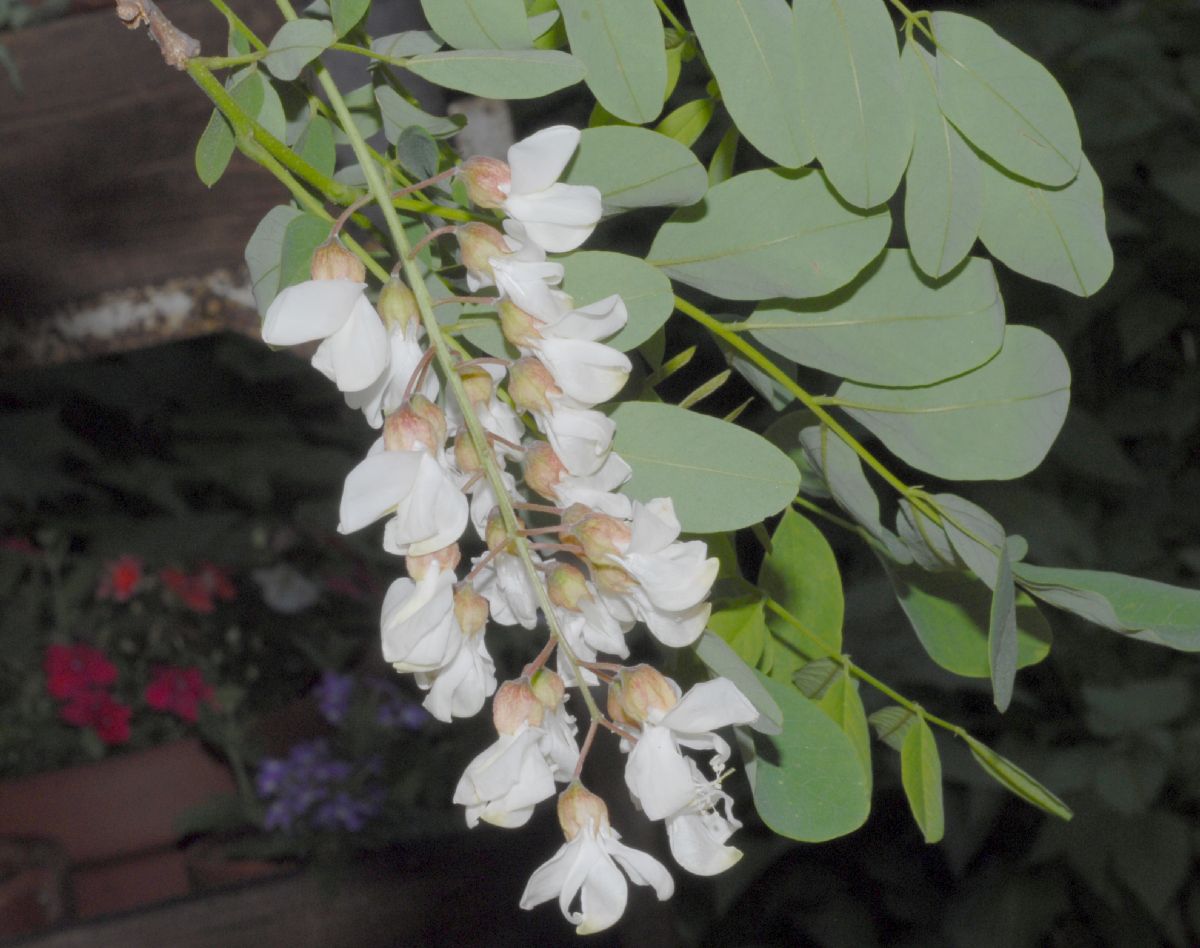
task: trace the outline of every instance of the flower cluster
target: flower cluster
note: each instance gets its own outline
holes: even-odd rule
[[[214,612],[217,601],[231,601],[237,597],[237,590],[226,570],[214,564],[204,562],[193,574],[174,568],[161,569],[158,576],[164,587],[174,595],[189,609],[195,612],[206,614]]]
[[[365,458],[348,474],[340,504],[340,532],[349,533],[384,519],[383,548],[405,558],[407,575],[394,581],[384,597],[381,620],[383,656],[397,671],[413,673],[429,713],[442,721],[478,714],[490,696],[497,740],[470,763],[453,793],[469,824],[524,825],[537,805],[566,785],[558,806],[568,845],[536,873],[522,902],[527,908],[558,894],[563,911],[583,932],[609,927],[624,910],[625,883],[613,862],[666,898],[674,886],[661,864],[618,843],[603,802],[583,788],[578,778],[599,725],[614,731],[628,755],[626,780],[634,800],[650,819],[664,821],[674,857],[688,871],[711,875],[731,865],[741,854],[725,843],[738,825],[720,788],[730,750],[714,729],[753,721],[758,713],[730,682],[717,678],[686,693],[648,665],[628,668],[599,658],[630,656],[626,638],[639,622],[664,646],[687,647],[701,635],[710,614],[708,596],[719,565],[701,541],[683,541],[670,497],[639,503],[617,492],[632,472],[612,447],[616,424],[596,407],[621,391],[632,369],[627,355],[601,342],[623,328],[629,316],[620,294],[578,302],[562,289],[564,265],[547,256],[579,248],[599,221],[602,201],[596,188],[557,182],[581,139],[577,129],[556,125],[512,146],[507,161],[471,157],[456,170],[477,207],[505,212],[499,229],[478,221],[433,233],[454,232],[469,291],[495,290],[488,300],[517,359],[470,358],[459,350],[453,378],[439,381],[429,368],[432,352],[423,351],[421,313],[413,293],[395,276],[381,289],[376,308],[366,296],[365,269],[333,236],[314,255],[311,280],[283,290],[267,311],[262,336],[275,345],[321,340],[312,361],[382,433]],[[517,679],[500,684],[484,637],[488,623],[536,629],[540,615],[551,631],[546,646]],[[582,745],[567,701],[576,687],[591,719]],[[470,527],[483,547],[460,579],[461,539]],[[610,686],[607,717],[596,705],[589,688],[603,682]],[[711,750],[710,777],[684,750]],[[331,710],[341,700],[332,681],[324,693]],[[556,672],[544,666],[556,650]]]
[[[287,831],[344,829],[349,832],[358,832],[380,812],[385,796],[384,787],[376,781],[380,771],[380,760],[374,756],[361,764],[335,757],[327,740],[319,738],[294,745],[285,758],[267,758],[260,762],[255,781],[256,792],[267,804],[264,820],[265,829]]]
[[[204,678],[201,669],[195,666],[184,667],[160,666],[155,669],[153,677],[144,690],[144,698],[147,706],[154,710],[170,713],[189,723],[194,723],[198,720],[200,707],[205,704],[214,703],[214,689]]]
[[[125,743],[129,738],[132,709],[114,698],[109,689],[116,682],[118,675],[117,667],[100,650],[85,644],[66,645],[52,644],[47,648],[43,662],[47,690],[51,696],[60,702],[59,717],[71,726],[91,728],[104,744],[113,745]]]

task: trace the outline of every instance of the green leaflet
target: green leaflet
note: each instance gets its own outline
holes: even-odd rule
[[[922,831],[926,843],[937,843],[944,834],[944,822],[941,765],[935,738],[927,723],[919,717],[906,734],[900,751],[903,787],[915,820]]]
[[[984,185],[984,208],[980,237],[990,253],[1015,271],[1062,288],[1079,296],[1090,296],[1103,286],[1112,272],[1113,255],[1106,231],[1102,186],[1090,163],[1084,157],[1076,178],[1066,187],[1056,190],[1048,189],[1014,178],[986,162],[982,162]]]
[[[633,478],[622,487],[622,492],[642,502],[658,497],[672,497],[683,531],[695,533],[722,532],[756,524],[785,507],[797,493],[800,475],[791,460],[763,437],[739,426],[666,404],[631,402],[620,404],[611,416],[618,426],[613,447],[633,469]]]
[[[895,705],[889,705],[872,713],[868,719],[870,725],[875,731],[877,738],[898,752],[902,749],[905,737],[919,718],[915,713],[903,707]]]
[[[767,628],[764,612],[764,602],[760,597],[748,602],[738,603],[712,613],[707,627],[729,645],[743,662],[752,667],[758,665],[762,657],[769,632]]]
[[[322,116],[314,115],[297,142],[296,149],[298,155],[323,174],[331,177],[336,167],[336,150],[332,123]]]
[[[753,788],[755,804],[761,819],[775,832],[788,838],[810,842],[824,841],[850,833],[864,823],[871,805],[866,775],[855,744],[840,727],[815,704],[790,685],[779,683],[759,673],[757,677],[783,713],[783,732],[774,738],[756,737],[753,744],[744,739],[740,741]]]
[[[431,28],[448,44],[458,49],[470,50],[501,49],[521,50],[533,47],[522,0],[421,0],[422,9]]]
[[[584,66],[569,54],[556,50],[463,50],[425,54],[409,59],[404,68],[439,86],[490,98],[505,99],[526,99],[537,98],[575,84],[584,77]]]
[[[278,206],[271,209],[258,224],[246,247],[245,258],[251,279],[252,290],[259,313],[263,315],[280,289],[280,261],[286,228],[294,220],[303,214],[292,206]]]
[[[411,30],[374,38],[371,42],[371,50],[381,55],[399,59],[434,52],[441,48],[442,43],[436,35],[429,31]]]
[[[996,34],[991,28],[976,19],[956,13],[936,12],[932,21],[938,44],[938,91],[943,112],[973,145],[1014,174],[1050,186],[1066,185],[1078,173],[1082,158],[1079,128],[1065,93],[1044,66]]]
[[[729,679],[755,707],[760,713],[760,718],[750,726],[758,732],[770,735],[778,734],[782,732],[783,712],[762,684],[762,678],[740,658],[729,645],[713,632],[706,630],[693,646],[696,655],[715,675]]]
[[[862,764],[866,785],[866,794],[870,796],[873,776],[872,772],[869,725],[857,683],[840,667],[817,701],[817,706],[836,723],[852,742]]]
[[[329,237],[330,223],[309,213],[302,213],[287,223],[281,247],[278,291],[311,279],[311,262],[315,249]]]
[[[441,117],[430,115],[404,99],[396,90],[389,86],[380,86],[375,91],[375,97],[379,107],[387,140],[394,143],[404,129],[413,126],[424,128],[429,134],[438,137],[446,137],[457,133],[466,124],[463,116]]]
[[[885,562],[885,568],[900,604],[924,649],[937,664],[956,675],[977,678],[990,678],[991,670],[988,647],[992,597],[986,587],[975,579],[958,572],[928,572],[918,567]],[[1022,594],[1015,598],[1017,669],[1042,661],[1050,651],[1052,635],[1049,625],[1029,596]]]
[[[973,737],[963,735],[976,762],[1009,791],[1043,810],[1064,820],[1071,820],[1072,812],[1059,798],[1023,770]]]
[[[284,80],[295,80],[306,66],[337,40],[332,25],[325,20],[297,19],[285,23],[271,40],[266,56],[262,60],[265,67],[277,78]]]
[[[223,175],[231,159],[236,146],[233,130],[218,109],[214,110],[198,143],[195,156],[195,165],[198,176],[205,185],[211,188]],[[246,114],[256,120],[263,106],[265,83],[258,70],[250,70],[243,75],[237,83],[228,88],[230,95]]]
[[[1019,647],[1016,608],[1016,593],[1013,581],[1011,563],[1006,549],[1002,547],[998,558],[998,569],[993,581],[994,588],[989,618],[988,639],[989,667],[995,705],[999,711],[1005,712],[1011,701],[1018,664],[1018,653]]]
[[[352,29],[363,17],[370,5],[370,0],[330,0],[330,10],[335,31],[338,37],[342,37]]]
[[[999,560],[998,552],[1005,549],[1006,534],[1002,525],[983,509],[967,500],[952,494],[936,494],[932,499],[939,509],[946,515],[941,528],[958,558],[989,588],[996,589]],[[927,521],[923,525],[928,535],[930,525]]]
[[[785,513],[771,538],[771,549],[763,561],[758,577],[760,588],[796,619],[831,652],[838,653],[842,648],[844,603],[841,577],[836,559],[823,534],[805,517],[790,508]],[[794,639],[807,651],[812,644],[786,622],[777,627],[783,638]]]
[[[983,187],[980,160],[970,146],[944,116],[938,105],[934,58],[914,43],[908,43],[901,57],[901,68],[906,96],[914,116],[914,147],[907,171],[904,210],[905,229],[912,254],[918,266],[933,278],[941,277],[953,270],[969,252],[978,235],[983,213]]]
[[[753,300],[780,297],[809,297],[827,294],[851,281],[882,250],[890,230],[890,216],[885,206],[872,211],[857,211],[840,202],[820,172],[809,169],[798,171],[759,170],[737,175],[711,188],[701,203],[676,212],[660,229],[651,248],[648,262],[665,270],[672,278],[711,294],[733,300]]]
[[[620,294],[628,310],[628,322],[622,330],[603,342],[621,351],[633,350],[652,336],[667,320],[674,308],[674,298],[669,281],[662,273],[649,266],[641,258],[605,251],[577,251],[561,259],[565,272],[562,288],[573,297],[577,306],[584,306],[616,293]]]
[[[599,103],[615,117],[637,124],[652,121],[661,112],[667,80],[667,64],[661,18],[652,0],[558,0],[572,52],[587,67],[586,81]]]
[[[951,480],[1011,479],[1030,472],[1045,457],[1065,418],[1069,399],[1070,370],[1056,343],[1042,332],[1027,326],[1010,326],[1002,349],[990,362],[969,373],[932,386],[913,388],[880,388],[844,382],[835,395],[852,417],[871,431],[898,457],[922,470]]]
[[[860,208],[881,205],[894,193],[907,166],[913,143],[913,120],[903,94],[896,32],[886,6],[878,0],[795,0],[794,13],[801,93],[809,107],[804,117],[818,158],[831,183],[846,200]]]
[[[711,98],[699,98],[683,104],[664,117],[655,127],[656,132],[690,149],[705,131],[715,112],[716,104]]]
[[[704,169],[690,149],[668,137],[649,130],[630,126],[611,125],[582,131],[578,149],[562,180],[574,184],[590,184],[601,190],[604,212],[611,214],[638,207],[665,205],[690,205],[700,200],[708,188]]]
[[[804,107],[799,84],[796,47],[793,41],[791,17],[786,0],[686,0],[686,7],[708,63],[720,87],[722,99],[741,134],[771,161],[788,168],[798,168],[812,161],[814,153],[803,118]]]
[[[1200,651],[1200,591],[1109,572],[1043,567],[1021,563],[1013,566],[1017,583],[1032,594],[1056,607],[1072,612],[1106,628],[1127,634],[1133,638],[1185,651]]]
[[[928,385],[963,373],[987,361],[1000,350],[1004,336],[1005,312],[993,269],[986,259],[973,258],[954,275],[935,283],[915,268],[908,252],[890,249],[850,284],[825,297],[800,301],[774,300],[761,304],[739,328],[752,330],[752,335],[766,347],[797,362],[845,378],[876,385],[899,386]]]

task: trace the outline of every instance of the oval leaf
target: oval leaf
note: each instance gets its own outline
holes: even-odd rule
[[[872,783],[872,772],[869,725],[857,683],[847,675],[844,669],[839,669],[817,702],[818,707],[836,723],[852,742],[861,762],[866,783],[866,793],[870,795]]]
[[[389,141],[394,143],[405,128],[416,126],[424,129],[433,137],[443,137],[455,134],[460,131],[465,123],[461,116],[445,117],[432,116],[407,101],[394,89],[389,86],[381,86],[375,90],[375,95],[380,111],[386,136]]]
[[[529,49],[533,44],[527,23],[524,3],[520,0],[421,0],[422,9],[431,28],[450,45],[458,49]]]
[[[931,21],[938,41],[937,70],[939,96],[943,112],[971,143],[1010,171],[1027,179],[1049,185],[1064,185],[1079,172],[1082,156],[1079,130],[1071,105],[1059,84],[1041,64],[996,34],[990,27],[974,18],[955,13],[935,12]]]
[[[923,718],[918,718],[905,736],[901,750],[902,783],[914,817],[923,834],[926,843],[937,843],[944,834],[944,822],[941,767],[940,758],[933,733]]]
[[[802,117],[803,107],[798,78],[796,49],[792,35],[791,15],[786,0],[685,0],[687,11],[731,117],[744,137],[771,161],[788,168],[798,168],[810,162],[815,155]]]
[[[870,797],[861,761],[853,742],[822,710],[792,687],[758,674],[759,680],[783,712],[783,733],[774,738],[757,737],[758,754],[752,763],[754,799],[758,814],[773,831],[785,837],[808,842],[820,842],[848,834],[863,824],[869,812]]]
[[[1013,582],[1011,564],[1005,548],[998,558],[998,569],[993,582],[994,589],[990,613],[988,636],[989,667],[995,705],[999,711],[1004,712],[1011,702],[1018,662],[1018,650],[1019,646],[1016,607],[1016,592]]]
[[[333,27],[327,20],[297,19],[285,23],[272,39],[263,63],[275,77],[284,80],[295,80],[304,67],[318,56],[336,40]]]
[[[676,514],[684,530],[692,533],[725,532],[754,524],[786,507],[798,492],[800,474],[790,459],[762,437],[736,425],[665,404],[630,402],[619,405],[610,417],[618,424],[613,447],[633,469],[633,478],[622,487],[622,492],[642,502],[658,497],[673,497]]]
[[[258,224],[247,245],[244,255],[251,279],[253,296],[260,315],[264,314],[280,290],[280,263],[285,234],[289,224],[304,213],[288,205],[273,207]]]
[[[613,125],[584,130],[576,154],[563,179],[567,183],[593,185],[601,191],[604,213],[611,214],[638,207],[666,205],[691,205],[703,198],[708,183],[704,169],[690,149],[668,137],[649,130],[635,127]]]
[[[783,713],[775,701],[763,686],[760,677],[737,654],[729,645],[713,632],[706,630],[694,646],[695,654],[715,675],[729,679],[754,706],[761,716],[749,726],[763,734],[779,734],[782,730]]]
[[[739,326],[768,348],[795,361],[843,377],[875,385],[898,386],[929,385],[979,366],[997,353],[1003,344],[1005,311],[991,263],[973,257],[963,269],[943,281],[933,282],[916,269],[907,251],[891,249],[850,284],[829,296],[801,301],[771,301],[758,307],[750,318]]]
[[[980,237],[990,253],[1015,271],[1082,296],[1092,295],[1105,284],[1113,269],[1113,252],[1107,236],[1101,183],[1089,162],[1085,158],[1077,176],[1067,187],[1057,190],[1046,189],[1017,179],[987,163],[983,162],[984,206]]]
[[[342,37],[347,33],[360,21],[370,5],[370,0],[330,0],[330,8],[333,24],[338,37]]]
[[[657,133],[667,137],[686,147],[690,148],[705,131],[715,112],[715,104],[712,99],[702,98],[685,103],[674,110],[660,121],[655,129]]]
[[[490,98],[503,99],[523,99],[538,98],[579,82],[584,77],[584,69],[581,63],[569,54],[556,50],[462,50],[429,54],[410,58],[405,65],[406,69],[436,85]]]
[[[842,582],[836,558],[824,536],[814,523],[790,508],[784,515],[772,536],[770,550],[764,559],[758,575],[758,585],[831,653],[841,653],[844,607]],[[812,646],[796,632],[795,636],[806,649]],[[789,627],[786,623],[779,631],[786,633]]]
[[[667,64],[661,18],[652,0],[558,0],[572,52],[587,68],[587,83],[598,101],[607,111],[621,119],[637,124],[652,121],[661,111],[667,80]]]
[[[738,175],[713,187],[699,205],[676,212],[659,231],[653,243],[648,262],[665,270],[669,276],[710,294],[733,300],[752,300],[779,297],[809,297],[827,294],[851,281],[882,250],[890,231],[890,216],[885,206],[871,212],[858,212],[842,203],[819,172],[810,169],[794,172],[760,170]]]
[[[982,768],[1011,792],[1043,810],[1064,820],[1070,820],[1073,814],[1069,807],[1053,793],[1020,768],[970,735],[963,735],[973,756]]]
[[[970,250],[978,235],[983,213],[983,180],[979,157],[945,117],[938,106],[934,58],[914,43],[908,43],[900,59],[905,92],[914,117],[914,146],[906,174],[904,217],[906,233],[913,257],[924,272],[935,278],[945,275],[957,266]]]
[[[674,297],[668,278],[637,257],[606,251],[580,251],[561,259],[565,273],[562,286],[573,298],[577,306],[584,306],[615,293],[620,293],[628,312],[628,321],[622,330],[604,343],[621,351],[628,351],[646,342],[666,321],[674,308]]]
[[[871,431],[897,456],[918,469],[952,480],[1011,479],[1032,471],[1045,457],[1065,418],[1069,399],[1070,369],[1058,345],[1041,331],[1025,326],[1009,327],[1002,350],[981,368],[937,385],[915,388],[876,388],[845,382],[836,393],[850,415]]]
[[[830,182],[847,201],[859,207],[873,207],[886,201],[895,191],[907,166],[913,143],[912,117],[903,95],[896,31],[885,5],[877,0],[795,0],[794,13],[799,56],[800,89],[806,102],[817,104],[804,115],[816,153]]]

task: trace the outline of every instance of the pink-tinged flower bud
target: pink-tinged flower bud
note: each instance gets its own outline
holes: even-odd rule
[[[508,390],[515,406],[522,411],[552,413],[553,409],[549,399],[549,395],[562,395],[561,390],[555,383],[552,373],[541,361],[533,357],[525,357],[514,362],[510,369]]]
[[[477,366],[472,366],[465,369],[460,369],[459,374],[463,383],[464,389],[471,403],[478,408],[488,405],[492,398],[495,388],[492,378],[485,370]]]
[[[484,465],[476,449],[468,431],[464,429],[457,433],[454,443],[454,457],[459,470],[466,474],[475,474],[483,471]]]
[[[668,679],[651,666],[644,664],[627,669],[622,669],[609,687],[607,706],[610,717],[616,722],[639,728],[651,717],[651,712],[665,713],[676,705],[678,698]]]
[[[525,484],[543,498],[553,501],[557,501],[556,490],[559,481],[567,472],[565,467],[548,442],[540,441],[526,442],[522,465]]]
[[[454,614],[461,630],[468,637],[473,637],[481,633],[486,625],[489,613],[488,601],[467,584],[456,589],[454,595]]]
[[[530,684],[535,695],[545,708],[549,710],[557,709],[562,702],[565,694],[565,684],[560,676],[552,670],[544,666],[531,677]]]
[[[313,280],[327,280],[342,279],[360,283],[365,282],[366,273],[364,264],[341,244],[337,237],[331,237],[315,249],[311,262],[310,271]]]
[[[493,512],[489,517],[485,530],[485,542],[489,551],[502,550],[510,544],[511,540],[502,518],[498,512]]]
[[[376,308],[388,329],[397,328],[402,332],[406,331],[411,324],[420,324],[420,313],[414,294],[404,282],[394,276],[381,289]]]
[[[591,826],[596,833],[606,832],[610,827],[608,809],[602,798],[587,790],[579,781],[575,781],[558,797],[557,810],[559,822],[568,841],[573,840],[581,831]]]
[[[415,411],[411,400],[386,417],[383,432],[385,449],[389,451],[427,451],[432,455],[437,453],[445,438],[444,420],[440,440],[436,430],[430,420]]]
[[[468,270],[495,279],[490,261],[496,258],[507,257],[512,253],[502,233],[489,225],[478,222],[470,222],[456,228],[455,235],[459,244],[461,264]]]
[[[410,555],[406,557],[406,568],[409,576],[416,581],[422,579],[433,565],[437,565],[443,572],[455,572],[461,561],[461,552],[457,542],[443,548],[424,555]]]
[[[583,547],[586,557],[595,564],[603,563],[609,555],[620,555],[627,548],[631,538],[631,528],[621,520],[576,504],[571,506],[563,515],[563,524],[568,527],[567,536]]]
[[[513,346],[520,348],[533,348],[542,338],[540,329],[544,322],[517,306],[510,299],[502,299],[498,306],[501,329],[504,336]]]
[[[507,198],[511,180],[511,171],[507,163],[495,158],[484,156],[472,156],[462,163],[459,170],[459,176],[465,183],[470,200],[478,207],[492,209],[501,207]]]
[[[527,724],[534,727],[540,726],[544,719],[546,709],[535,693],[528,680],[518,679],[505,682],[498,689],[493,700],[493,721],[498,733],[511,735],[516,733],[522,725]]]
[[[556,565],[547,578],[548,596],[553,604],[573,612],[580,612],[579,603],[584,600],[594,599],[587,587],[585,576],[578,568],[568,563],[560,563]]]
[[[416,415],[428,423],[435,437],[438,447],[445,443],[448,433],[445,416],[442,410],[425,396],[419,393],[413,395],[409,401],[409,406]]]
[[[599,589],[609,594],[617,596],[624,596],[637,584],[636,580],[620,566],[609,564],[598,564],[592,563],[592,577],[595,584]]]

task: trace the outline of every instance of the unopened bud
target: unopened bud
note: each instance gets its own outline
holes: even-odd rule
[[[415,297],[407,285],[400,278],[393,277],[381,288],[376,309],[388,328],[398,328],[403,334],[412,323],[420,324],[420,315]]]
[[[439,447],[445,443],[448,433],[446,421],[444,413],[440,407],[423,395],[418,393],[413,395],[409,401],[410,408],[417,416],[428,423]]]
[[[607,806],[600,797],[584,788],[580,782],[575,781],[559,796],[557,807],[558,820],[568,842],[575,839],[579,833],[590,826],[596,834],[608,831],[610,826]]]
[[[640,729],[642,724],[653,717],[660,717],[677,704],[678,696],[670,681],[650,665],[642,664],[619,672],[609,687],[607,709],[613,721]]]
[[[456,589],[454,595],[454,614],[460,628],[466,637],[473,637],[479,634],[485,627],[489,613],[488,601],[467,584]]]
[[[600,564],[592,563],[592,577],[597,588],[611,595],[620,596],[625,596],[636,583],[632,576],[620,566],[604,563]]]
[[[413,409],[412,400],[387,416],[383,429],[384,449],[391,451],[427,451],[432,455],[436,454],[444,439],[444,421],[442,439],[438,439],[438,433],[430,421]]]
[[[556,490],[558,483],[567,472],[565,467],[549,443],[542,441],[531,441],[526,443],[522,463],[523,477],[527,486],[546,500],[558,501]]]
[[[470,200],[478,207],[492,209],[501,207],[508,196],[508,191],[511,184],[511,171],[507,163],[495,158],[484,156],[472,156],[460,165],[459,176],[465,183]]]
[[[454,455],[457,466],[464,474],[475,474],[483,471],[484,465],[467,430],[463,429],[457,433],[454,443]]]
[[[406,557],[406,568],[409,576],[415,580],[420,580],[435,564],[441,571],[452,572],[456,570],[461,560],[461,553],[458,543],[453,543],[448,546],[430,553],[421,555],[410,555]]]
[[[490,374],[482,368],[477,366],[471,366],[458,371],[469,400],[475,407],[481,407],[490,403],[495,389],[494,383]]]
[[[583,547],[586,557],[594,563],[604,563],[609,556],[621,555],[628,546],[631,539],[631,531],[629,526],[616,518],[579,505],[573,505],[564,513],[563,522],[568,528],[568,537]],[[579,515],[580,508],[587,513]]]
[[[514,735],[525,724],[536,727],[543,723],[546,707],[538,698],[529,682],[523,678],[505,682],[498,689],[493,700],[493,720],[498,734]]]
[[[489,517],[485,530],[485,542],[489,551],[495,551],[503,549],[512,541],[501,516],[498,512],[493,512]]]
[[[579,603],[584,600],[591,600],[593,596],[587,587],[586,579],[581,570],[571,564],[560,562],[553,568],[547,579],[548,596],[555,605],[573,612],[579,612]]]
[[[489,225],[478,222],[472,222],[461,225],[454,230],[459,244],[461,263],[468,270],[493,277],[492,259],[508,256],[512,253],[502,233]]]
[[[337,237],[331,237],[315,249],[311,262],[310,271],[313,280],[327,280],[342,279],[361,283],[365,281],[366,272],[364,264],[341,244]]]
[[[548,396],[562,394],[555,382],[552,373],[541,361],[533,357],[525,357],[514,362],[510,369],[508,390],[515,406],[522,411],[552,413],[553,409]]]
[[[560,676],[552,670],[543,666],[531,677],[530,684],[534,694],[545,708],[549,710],[557,709],[562,702],[565,694],[565,684]]]
[[[540,332],[543,322],[514,304],[510,299],[504,299],[499,303],[498,308],[502,333],[513,346],[520,348],[532,348],[543,338]]]

